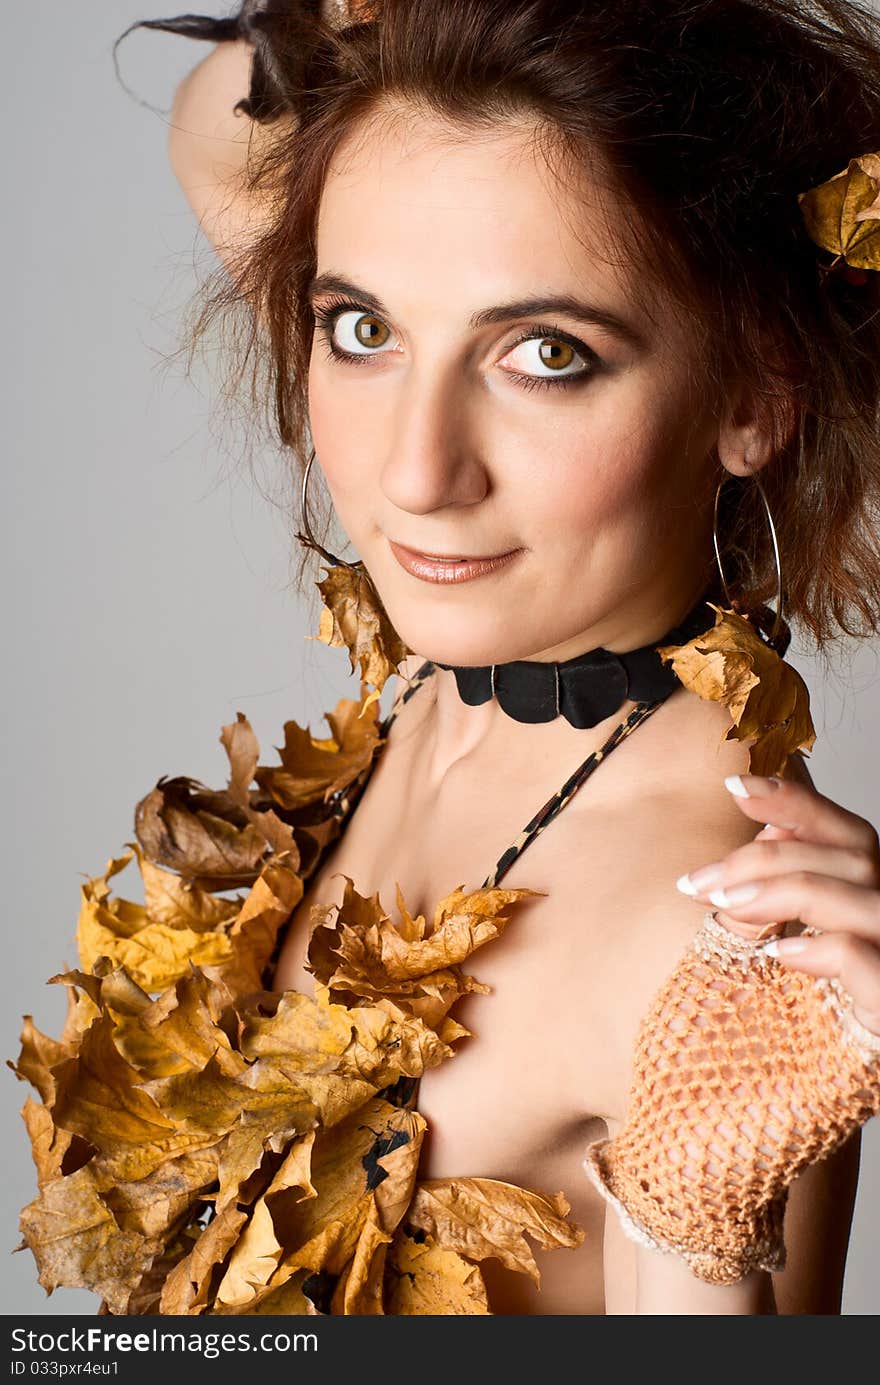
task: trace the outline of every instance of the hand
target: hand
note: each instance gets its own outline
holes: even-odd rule
[[[774,938],[764,947],[787,966],[818,977],[836,978],[852,998],[854,1016],[869,1030],[880,1036],[880,843],[873,825],[805,784],[793,780],[746,775],[727,778],[724,783],[745,815],[766,825],[750,843],[729,853],[722,861],[693,870],[676,882],[682,892],[717,908],[720,923],[743,936],[759,939],[781,931],[789,919],[820,931],[826,936]],[[737,894],[749,886],[750,898]]]

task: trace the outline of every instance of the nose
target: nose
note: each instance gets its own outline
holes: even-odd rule
[[[467,506],[479,503],[487,494],[490,482],[470,422],[471,415],[462,381],[442,372],[431,373],[413,370],[401,387],[395,405],[386,458],[380,476],[383,492],[397,509],[415,514],[425,514],[450,506]]]

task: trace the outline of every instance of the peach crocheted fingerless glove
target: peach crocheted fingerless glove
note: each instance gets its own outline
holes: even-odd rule
[[[851,999],[836,982],[790,970],[707,914],[689,949],[657,995],[639,1031],[626,1125],[616,1136],[589,1144],[583,1168],[597,1189],[616,1210],[631,1240],[681,1256],[699,1279],[720,1284],[736,1282],[752,1269],[777,1270],[784,1266],[783,1218],[789,1185],[803,1168],[828,1156],[880,1108],[880,1039],[854,1017]]]

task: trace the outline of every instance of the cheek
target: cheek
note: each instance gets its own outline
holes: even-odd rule
[[[308,396],[310,429],[316,456],[316,463],[321,469],[334,496],[357,486],[358,477],[366,477],[367,469],[363,466],[364,454],[369,450],[362,436],[351,425],[351,415],[333,382],[330,369],[322,357],[320,347],[314,346],[309,369]]]
[[[618,407],[605,419],[596,414],[580,429],[568,431],[560,441],[555,463],[542,465],[543,483],[536,484],[534,470],[522,486],[523,513],[531,513],[533,531],[563,544],[567,538],[571,547],[592,546],[598,535],[625,524],[632,533],[633,524],[647,526],[656,511],[657,492],[665,487],[670,459],[668,447],[647,421],[642,424]]]

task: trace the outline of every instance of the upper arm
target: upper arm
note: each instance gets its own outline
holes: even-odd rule
[[[861,1132],[860,1128],[829,1157],[806,1168],[791,1184],[786,1210],[784,1229],[787,1259],[785,1268],[772,1276],[779,1314],[836,1315],[840,1313],[847,1253],[857,1188],[860,1156]]]
[[[252,50],[248,42],[221,42],[187,76],[176,91],[171,113],[168,141],[169,158],[174,172],[205,234],[225,264],[232,266],[238,252],[245,248],[264,222],[265,213],[246,189],[246,173],[249,155],[277,135],[278,122],[265,126],[232,109],[248,93]]]

